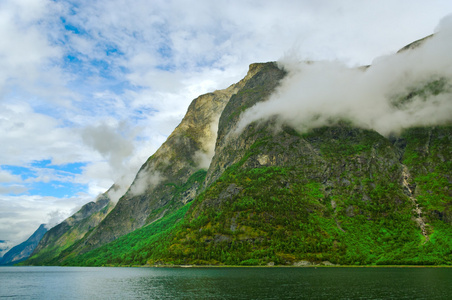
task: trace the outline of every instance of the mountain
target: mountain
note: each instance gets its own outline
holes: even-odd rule
[[[10,241],[6,240],[0,240],[0,260],[6,252],[8,252],[11,247],[14,246]]]
[[[114,207],[114,203],[109,199],[108,192],[115,189],[117,187],[113,186],[107,192],[99,196],[95,202],[90,202],[86,204],[78,211],[73,215],[49,230],[45,234],[39,242],[31,255],[26,264],[55,264],[55,258],[59,256],[60,253],[77,242],[96,227]]]
[[[242,80],[226,89],[203,95],[194,100],[189,107],[186,115],[178,126],[163,145],[142,166],[130,188],[124,196],[120,198],[116,206],[108,216],[82,240],[74,246],[73,253],[83,253],[107,243],[119,237],[154,221],[176,210],[193,199],[199,186],[203,182],[207,168],[214,151],[218,119],[229,98],[239,90],[258,68],[251,67],[248,75]]]
[[[27,240],[20,244],[15,246],[8,251],[0,260],[0,265],[11,265],[16,264],[28,258],[34,250],[44,235],[47,231],[46,225],[42,223],[39,227]]]
[[[329,78],[327,71],[337,72],[337,68],[328,69],[322,63],[308,62],[301,65],[301,80],[315,83],[314,89],[300,81],[295,72],[274,62],[252,64],[245,78],[227,89],[200,96],[192,102],[184,119],[154,155],[142,166],[130,188],[100,224],[48,261],[28,260],[29,264],[92,265],[214,264],[243,265],[286,264],[290,265],[325,264],[452,264],[452,124],[451,111],[452,73],[429,71],[407,63],[419,62],[417,55],[423,58],[421,66],[435,66],[424,49],[436,38],[430,37],[411,44],[389,59],[389,71],[380,76],[381,64],[353,70],[341,69],[337,81],[348,76],[358,81],[343,88],[328,80],[326,86],[319,86],[319,78]],[[340,103],[321,104],[297,111],[300,100],[285,110],[290,117],[279,114],[281,102],[275,101],[305,93],[315,98],[319,94],[335,98],[334,88],[350,97],[356,95],[346,92],[374,82],[376,87],[357,95],[379,100],[371,113],[385,112],[376,118],[371,116],[361,102],[352,102],[347,109],[339,109]],[[288,83],[303,86],[305,90],[289,90]],[[391,73],[400,73],[404,84],[397,77],[387,80]],[[384,91],[382,82],[392,89]],[[308,77],[312,69],[316,77]],[[43,250],[37,250],[34,255],[39,256]]]

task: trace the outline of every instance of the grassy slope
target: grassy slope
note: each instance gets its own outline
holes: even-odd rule
[[[423,216],[426,221],[427,227],[427,231],[430,236],[430,240],[422,248],[423,252],[417,256],[427,257],[429,261],[435,263],[452,263],[452,145],[452,126],[439,126],[434,128],[414,128],[406,130],[402,136],[406,140],[407,144],[402,162],[408,167],[412,176],[411,183],[416,187],[414,195],[423,211]],[[418,258],[412,259],[406,258],[407,263],[418,263]]]
[[[82,266],[132,265],[144,265],[150,262],[155,262],[155,260],[149,261],[153,258],[164,256],[170,244],[171,232],[178,229],[186,212],[192,203],[188,203],[177,211],[165,217],[120,238],[108,244],[84,254],[75,256],[67,256],[61,265]]]
[[[70,265],[102,265],[111,264],[115,265],[122,264],[145,264],[150,255],[157,256],[160,250],[155,249],[164,249],[165,242],[162,245],[162,240],[173,228],[176,223],[182,219],[186,211],[190,205],[188,204],[178,209],[173,208],[175,212],[140,229],[118,239],[98,249],[89,252],[85,254],[80,254],[73,251],[77,248],[79,243],[84,243],[83,239],[79,240],[68,247],[60,249],[57,256],[53,255],[51,259],[35,261],[31,259],[30,263],[44,264],[51,265],[57,264]],[[178,197],[193,187],[197,187],[204,179],[206,175],[206,170],[198,170],[182,185],[171,184],[175,190],[174,197]],[[152,250],[144,250],[149,246]],[[162,207],[163,210],[169,207]],[[157,247],[153,243],[158,243]],[[38,253],[42,256],[44,254]]]

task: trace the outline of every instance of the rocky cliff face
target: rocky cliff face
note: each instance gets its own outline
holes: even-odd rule
[[[41,224],[39,228],[24,242],[10,249],[0,260],[0,265],[13,265],[18,263],[28,258],[32,253],[44,235],[47,231],[45,224]]]
[[[185,117],[163,145],[143,164],[130,188],[107,217],[80,245],[77,251],[84,252],[107,243],[119,237],[156,220],[177,209],[194,199],[195,195],[205,176],[205,170],[210,164],[214,151],[218,125],[218,118],[232,95],[236,94],[256,72],[255,68],[251,67],[246,77],[238,83],[232,85],[226,89],[203,95],[194,100],[189,107]]]
[[[250,65],[250,70],[255,74],[246,83],[240,91],[232,97],[223,110],[218,125],[218,135],[215,146],[215,154],[209,168],[205,184],[207,186],[213,183],[230,166],[239,161],[247,149],[259,137],[256,135],[248,135],[246,139],[238,138],[234,130],[240,118],[241,113],[258,102],[266,100],[278,85],[280,81],[284,76],[286,72],[278,68],[275,62],[268,63],[254,64]]]
[[[301,131],[275,117],[258,120],[239,127],[243,113],[254,105],[268,100],[289,73],[274,63],[251,64],[248,74],[242,81],[224,90],[201,96],[192,102],[184,119],[158,151],[142,166],[133,184],[109,215],[77,244],[61,255],[58,262],[71,265],[186,263],[207,264],[289,264],[302,265],[310,263],[369,264],[451,264],[452,238],[452,164],[452,119],[437,126],[406,127],[401,133],[385,136],[369,128],[363,128],[345,119],[332,119],[330,123]],[[432,98],[444,100],[451,95],[451,77],[432,77],[414,83],[410,89],[388,100],[393,110],[402,110],[415,101],[426,103]],[[420,41],[403,49],[410,52],[419,46]]]

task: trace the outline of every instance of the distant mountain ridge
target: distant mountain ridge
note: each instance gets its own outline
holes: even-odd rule
[[[7,240],[0,240],[0,260],[2,256],[13,246],[11,242]]]
[[[52,263],[56,257],[60,256],[60,253],[81,239],[102,221],[105,217],[113,208],[114,204],[110,199],[107,192],[99,196],[95,202],[90,202],[86,204],[78,211],[76,213],[59,224],[50,229],[42,238],[30,256],[29,262],[33,262],[37,260],[41,262]],[[116,189],[113,185],[110,189]],[[39,252],[38,258],[36,257]]]
[[[214,264],[240,265],[379,264],[452,264],[452,124],[452,119],[437,126],[417,126],[403,129],[400,134],[384,136],[372,129],[360,127],[345,119],[331,119],[330,123],[303,131],[280,121],[275,117],[248,123],[242,130],[237,130],[245,111],[268,100],[290,74],[275,62],[251,64],[246,78],[226,89],[200,96],[192,102],[185,117],[163,145],[142,166],[130,188],[111,211],[105,213],[99,223],[75,238],[62,249],[47,254],[43,249],[56,246],[47,234],[26,264],[97,265]],[[387,100],[394,110],[402,110],[415,101],[425,103],[439,96],[452,102],[452,77],[425,77],[422,82],[413,82],[413,87]],[[402,52],[415,51],[432,38],[426,38],[404,47]],[[63,235],[54,229],[54,240]],[[360,70],[367,73],[372,66]],[[74,226],[66,222],[68,230]]]
[[[46,224],[41,224],[37,230],[24,242],[11,248],[4,256],[0,258],[0,265],[13,265],[21,262],[28,258],[34,250],[44,235],[47,231]]]

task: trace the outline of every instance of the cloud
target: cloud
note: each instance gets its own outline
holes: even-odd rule
[[[0,231],[2,239],[11,241],[15,245],[25,241],[41,224],[50,222],[53,226],[71,215],[71,212],[76,208],[88,202],[91,197],[88,195],[79,195],[74,197],[66,198],[47,197],[32,195],[22,195],[18,196],[0,196]]]
[[[154,168],[150,167],[139,171],[133,183],[130,188],[129,192],[130,192],[132,196],[138,196],[142,194],[152,188],[158,185],[161,181],[165,179],[159,172],[155,170],[150,170]]]
[[[87,160],[90,155],[83,147],[79,135],[75,134],[75,130],[66,126],[52,116],[36,112],[30,104],[24,101],[15,101],[0,103],[0,129],[3,133],[0,137],[0,142],[3,146],[0,155],[0,160],[3,164],[16,165],[23,165],[32,161],[38,161],[46,159],[53,158],[55,163],[62,164],[70,162]]]
[[[134,135],[132,131],[126,123],[122,122],[113,127],[106,124],[100,124],[96,126],[88,126],[84,128],[81,135],[84,143],[91,147],[97,151],[108,160],[113,168],[121,168],[125,159],[129,157],[133,152],[134,149],[133,144]]]
[[[88,126],[83,129],[81,135],[85,144],[91,147],[102,155],[107,161],[109,165],[104,165],[104,174],[102,177],[113,181],[110,185],[114,183],[117,185],[117,189],[110,191],[109,195],[113,201],[117,201],[120,197],[119,193],[126,191],[130,185],[140,165],[136,161],[130,160],[134,153],[135,139],[138,133],[138,128],[132,128],[125,122],[120,122],[116,124],[110,124],[102,123],[96,126]],[[98,173],[99,164],[96,164],[96,167],[91,169]]]
[[[107,194],[111,201],[115,203],[126,193],[129,187],[129,185],[120,185],[115,183],[107,192]],[[117,181],[121,183],[126,181],[124,180],[126,179],[121,179]]]
[[[200,169],[208,169],[215,153],[215,145],[217,137],[218,125],[220,116],[215,116],[207,129],[207,132],[204,132],[204,139],[200,141],[202,145],[202,149],[196,152],[194,156],[194,159]]]
[[[301,62],[291,57],[285,57],[279,62],[281,67],[287,70],[288,74],[268,101],[259,103],[243,113],[238,128],[238,132],[251,122],[276,116],[281,122],[291,125],[303,132],[313,128],[331,124],[341,119],[349,121],[364,128],[374,129],[382,134],[398,133],[404,128],[420,125],[420,126],[443,124],[451,121],[452,109],[451,79],[452,73],[451,45],[452,31],[445,28],[416,49],[378,58],[369,68],[350,68],[340,62]],[[415,97],[400,106],[393,104],[409,93],[442,78],[448,79],[445,85],[446,91],[437,95],[433,93]]]
[[[16,184],[9,184],[11,185],[4,186],[0,186],[0,194],[22,194],[28,191],[30,189],[22,185]]]
[[[66,211],[54,210],[46,214],[48,215],[48,219],[45,225],[48,230],[59,224],[66,219],[70,213],[68,215],[68,212]]]
[[[47,35],[48,29],[55,28],[54,24],[61,12],[60,5],[51,1],[15,1],[5,0],[0,5],[0,36],[4,42],[0,44],[0,103],[3,98],[31,93],[35,99],[43,96],[49,101],[54,103],[58,101],[66,105],[69,103],[62,97],[69,97],[70,93],[65,87],[68,78],[54,62],[62,57],[63,53],[62,48],[51,43]]]
[[[4,170],[0,168],[0,183],[6,183],[17,182],[21,181],[21,177],[16,175],[12,174],[6,170]]]

